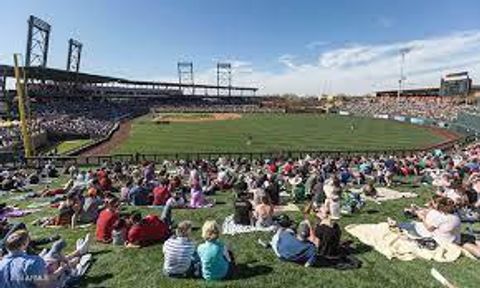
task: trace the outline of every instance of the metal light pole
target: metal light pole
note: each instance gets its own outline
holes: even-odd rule
[[[399,50],[401,57],[400,70],[399,87],[397,97],[398,102],[400,99],[400,97],[403,91],[403,81],[406,80],[404,74],[404,69],[405,55],[408,54],[411,50],[411,48],[404,48]]]

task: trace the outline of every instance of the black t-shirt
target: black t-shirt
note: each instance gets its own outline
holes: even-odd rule
[[[275,205],[279,205],[280,201],[279,190],[280,189],[276,181],[275,181],[269,185],[265,190],[270,199],[272,204]]]
[[[313,197],[313,201],[318,205],[320,205],[324,203],[326,198],[325,193],[323,189],[323,183],[319,182],[317,182],[313,187],[312,191]]]
[[[248,225],[250,225],[250,213],[252,212],[253,208],[252,204],[248,200],[242,199],[237,199],[234,203],[234,215],[233,219],[235,224]]]
[[[317,224],[315,228],[315,236],[319,239],[320,243],[318,250],[318,254],[324,256],[329,257],[333,257],[340,256],[340,249],[341,231],[339,225],[335,222],[332,227],[324,224]]]

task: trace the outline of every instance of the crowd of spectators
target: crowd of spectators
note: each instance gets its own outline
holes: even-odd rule
[[[32,103],[30,129],[32,133],[41,133],[46,132],[60,138],[64,136],[99,138],[104,137],[109,133],[118,121],[124,118],[143,114],[147,113],[149,104],[145,101],[126,100],[122,101],[102,101],[81,99],[77,100],[67,99],[69,100],[50,100],[47,102],[39,102]],[[5,125],[0,128],[0,147],[5,148],[11,147],[16,143],[21,143],[21,135],[19,123],[15,125]]]
[[[290,159],[279,156],[271,159],[220,158],[208,160],[183,160],[165,161],[159,164],[144,162],[136,165],[122,162],[106,163],[97,169],[83,170],[73,165],[66,165],[61,172],[50,162],[30,175],[20,175],[26,172],[5,170],[1,173],[3,190],[18,189],[32,181],[37,181],[46,175],[54,177],[60,173],[68,174],[71,180],[62,188],[30,193],[26,197],[56,196],[54,201],[59,202],[58,215],[36,221],[42,226],[70,226],[73,230],[80,224],[90,223],[96,225],[96,240],[101,243],[129,248],[139,248],[163,242],[164,263],[163,270],[166,277],[196,277],[211,281],[226,279],[240,272],[235,259],[235,240],[229,248],[222,241],[220,225],[208,219],[202,227],[202,243],[197,246],[191,234],[192,224],[188,219],[177,219],[175,226],[171,210],[180,208],[207,209],[216,203],[208,199],[219,192],[233,191],[236,195],[230,207],[235,224],[263,228],[272,227],[271,241],[257,241],[267,249],[271,248],[279,260],[300,264],[306,267],[318,266],[342,269],[355,269],[361,266],[357,259],[351,255],[352,248],[342,242],[342,231],[339,220],[344,214],[361,213],[361,205],[352,198],[354,187],[361,187],[362,194],[375,199],[379,186],[422,185],[432,187],[432,200],[424,207],[411,206],[404,210],[407,216],[418,218],[421,231],[432,246],[447,243],[464,247],[475,257],[480,257],[480,242],[474,232],[467,230],[467,234],[461,234],[463,224],[480,221],[480,144],[476,143],[466,147],[456,147],[449,151],[421,152],[405,156],[383,155],[376,156],[310,157]],[[0,262],[1,284],[11,285],[10,281],[34,281],[36,275],[45,275],[45,270],[21,269],[11,265],[12,261],[22,261],[22,257],[38,257],[28,253],[29,240],[22,228],[16,232],[7,231],[4,239],[6,254]],[[303,213],[314,217],[314,222],[308,219],[296,224],[285,214],[272,208],[284,204],[285,199],[306,205]],[[160,216],[153,213],[144,216],[139,212],[124,213],[126,206],[164,206]],[[391,219],[387,220],[392,227],[405,227]],[[8,215],[1,224],[8,228]],[[45,265],[39,257],[39,266]],[[86,253],[74,252],[78,256]],[[57,279],[56,275],[50,281]]]
[[[13,126],[14,125],[7,127],[0,127],[0,149],[6,147],[10,147],[21,140],[21,135],[19,127],[17,125]]]
[[[244,105],[231,105],[227,104],[223,105],[216,105],[205,104],[201,105],[161,105],[154,108],[155,112],[163,112],[186,113],[193,112],[216,113],[284,113],[285,109],[280,108],[268,107],[264,107],[257,105],[250,104]]]
[[[132,101],[117,102],[103,101],[88,101],[57,100],[44,103],[37,103],[35,106],[35,125],[49,133],[60,134],[86,135],[92,138],[102,137],[108,134],[118,120],[131,114],[144,107],[137,105]]]
[[[394,97],[384,96],[382,97],[353,97],[343,102],[343,103],[339,108],[342,110],[347,111],[355,115],[371,116],[375,115],[384,114],[395,116],[409,116],[413,117],[435,119],[445,121],[450,121],[456,118],[458,112],[465,108],[464,105],[457,104],[457,99],[454,97],[429,96],[409,97]]]

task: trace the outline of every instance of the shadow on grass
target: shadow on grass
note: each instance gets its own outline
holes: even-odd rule
[[[367,214],[372,215],[370,214],[375,214],[380,213],[380,211],[376,209],[369,209],[365,211]]]
[[[252,278],[262,275],[265,275],[270,273],[273,272],[273,268],[270,267],[265,265],[255,265],[241,264],[237,264],[236,270],[231,280],[238,280]]]
[[[359,255],[370,252],[374,249],[373,248],[365,244],[361,243],[356,243],[358,244],[354,244],[352,248],[351,246],[351,253],[355,255]]]

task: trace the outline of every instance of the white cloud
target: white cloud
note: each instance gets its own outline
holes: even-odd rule
[[[295,56],[289,54],[285,54],[281,56],[280,56],[278,60],[280,63],[291,69],[296,69],[298,68],[296,64],[294,64],[294,62]]]
[[[324,90],[325,82],[330,82],[328,92],[335,93],[363,94],[382,89],[391,89],[396,87],[398,82],[400,65],[400,49],[411,48],[405,59],[405,75],[408,83],[414,83],[414,87],[430,86],[438,87],[441,76],[452,71],[463,70],[469,71],[474,79],[480,77],[480,31],[466,31],[437,37],[400,42],[374,45],[358,44],[333,49],[319,54],[317,63],[297,65],[292,61],[300,58],[293,55],[282,56],[280,62],[286,66],[287,70],[279,73],[253,71],[248,77],[258,83],[262,83],[264,93],[280,93],[293,92],[301,94],[320,94]],[[248,84],[248,79],[234,79],[242,83]]]
[[[233,85],[255,86],[260,88],[259,94],[284,93],[296,93],[302,95],[318,95],[325,91],[329,93],[345,93],[355,95],[363,94],[385,89],[396,89],[399,77],[400,63],[400,50],[406,48],[412,49],[405,57],[405,72],[407,88],[432,87],[438,87],[442,76],[448,73],[458,71],[469,71],[474,80],[480,78],[480,30],[453,33],[436,37],[400,42],[376,44],[351,44],[319,53],[317,60],[302,63],[302,55],[283,54],[278,58],[278,62],[285,67],[279,71],[263,71],[259,69],[252,63],[235,59],[229,61],[232,65]],[[216,72],[214,68],[203,71],[196,71],[195,78],[196,83],[216,83]]]

